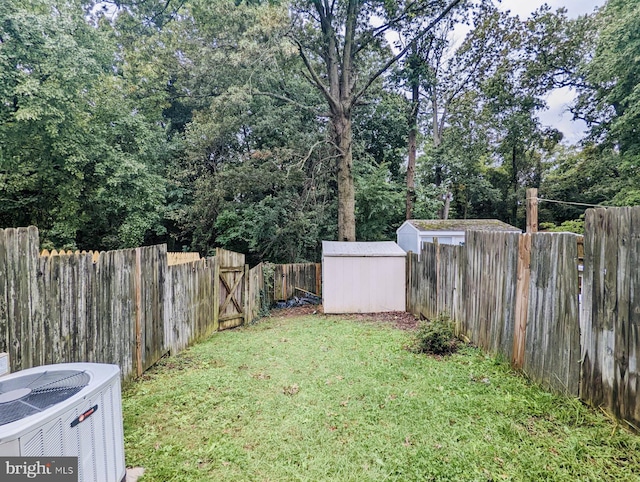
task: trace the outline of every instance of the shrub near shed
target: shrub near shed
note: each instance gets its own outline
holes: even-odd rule
[[[455,352],[458,348],[460,342],[456,337],[454,331],[454,323],[446,315],[441,315],[434,320],[426,320],[421,322],[407,349],[414,353],[421,353],[440,356],[447,355]]]

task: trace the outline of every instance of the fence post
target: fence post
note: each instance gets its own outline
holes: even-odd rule
[[[520,235],[518,245],[518,256],[515,315],[515,326],[513,340],[513,348],[512,363],[515,368],[522,368],[524,361],[525,342],[528,308],[530,276],[531,248],[532,235],[528,233]]]
[[[411,293],[412,281],[411,277],[412,263],[412,252],[408,251],[406,255],[406,295],[405,299],[406,303],[406,311],[412,313]]]
[[[142,316],[142,294],[141,289],[142,279],[141,256],[141,248],[135,248],[135,297],[136,295],[135,304],[135,328],[136,364],[137,362],[136,372],[138,377],[142,376],[143,372],[142,355],[142,326],[141,322]]]
[[[250,282],[249,277],[249,265],[245,264],[244,268],[243,279],[243,296],[244,300],[243,304],[244,312],[244,325],[249,324],[252,320],[252,316],[250,313],[249,290],[249,286]]]
[[[321,300],[322,298],[322,264],[320,263],[316,263],[315,266],[315,275],[316,289],[316,293]]]
[[[526,233],[533,233],[538,232],[538,200],[537,198],[538,192],[537,188],[530,188],[526,190]]]
[[[441,293],[442,295],[441,280],[441,273],[440,244],[437,239],[434,239],[435,249],[436,254],[435,259],[436,266],[435,267],[436,274],[435,291],[435,317],[439,317],[442,312]]]
[[[214,258],[215,262],[213,273],[213,319],[214,331],[219,331],[219,318],[220,296],[220,261],[221,257],[220,257],[218,248],[216,248],[216,254]]]

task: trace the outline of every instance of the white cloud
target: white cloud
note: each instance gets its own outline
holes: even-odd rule
[[[569,105],[576,95],[567,87],[560,89],[556,89],[549,94],[546,99],[549,109],[538,114],[543,125],[552,127],[564,133],[564,142],[571,144],[575,144],[585,136],[586,124],[581,120],[572,120],[573,115],[568,110]]]

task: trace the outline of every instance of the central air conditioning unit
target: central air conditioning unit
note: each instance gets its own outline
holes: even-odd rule
[[[68,363],[31,368],[0,378],[0,457],[78,457],[78,480],[85,482],[122,482],[126,477],[120,379],[120,368],[115,365],[87,363]]]

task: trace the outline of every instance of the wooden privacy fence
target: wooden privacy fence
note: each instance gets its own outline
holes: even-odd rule
[[[537,233],[531,234],[476,232],[467,232],[465,246],[425,245],[419,261],[417,254],[409,253],[407,308],[414,314],[432,318],[444,313],[454,318],[458,331],[486,350],[504,355],[535,381],[557,392],[579,397],[594,406],[601,407],[635,427],[640,427],[640,370],[638,355],[640,343],[640,207],[587,210],[584,241],[571,233]],[[583,284],[579,286],[579,265],[583,267]]]
[[[584,274],[582,294],[582,374],[580,382],[580,393],[582,398],[594,406],[602,406],[619,418],[631,422],[636,428],[640,428],[640,296],[640,206],[631,208],[597,209],[588,211],[585,220],[584,255]]]
[[[536,381],[547,387],[569,395],[578,396],[580,350],[579,345],[577,244],[576,235],[565,233],[549,233],[523,234],[508,232],[468,231],[464,246],[426,244],[419,261],[417,254],[410,253],[408,268],[409,283],[408,310],[431,319],[445,313],[456,322],[457,330],[484,350],[504,355]]]
[[[222,250],[215,257],[169,266],[165,245],[99,253],[61,253],[40,255],[38,230],[34,227],[14,229],[0,229],[0,352],[9,352],[10,368],[14,371],[45,364],[78,361],[112,363],[119,365],[125,378],[139,375],[167,352],[176,353],[194,341],[220,329],[252,321],[259,311],[263,283],[261,267],[247,274],[243,255]]]
[[[178,265],[186,263],[189,263],[200,260],[200,255],[196,252],[168,252],[167,254],[168,266]]]
[[[295,296],[301,297],[310,294],[322,297],[322,265],[319,263],[296,263],[294,264],[283,264],[275,266],[274,279],[274,300],[277,301],[289,300]]]

